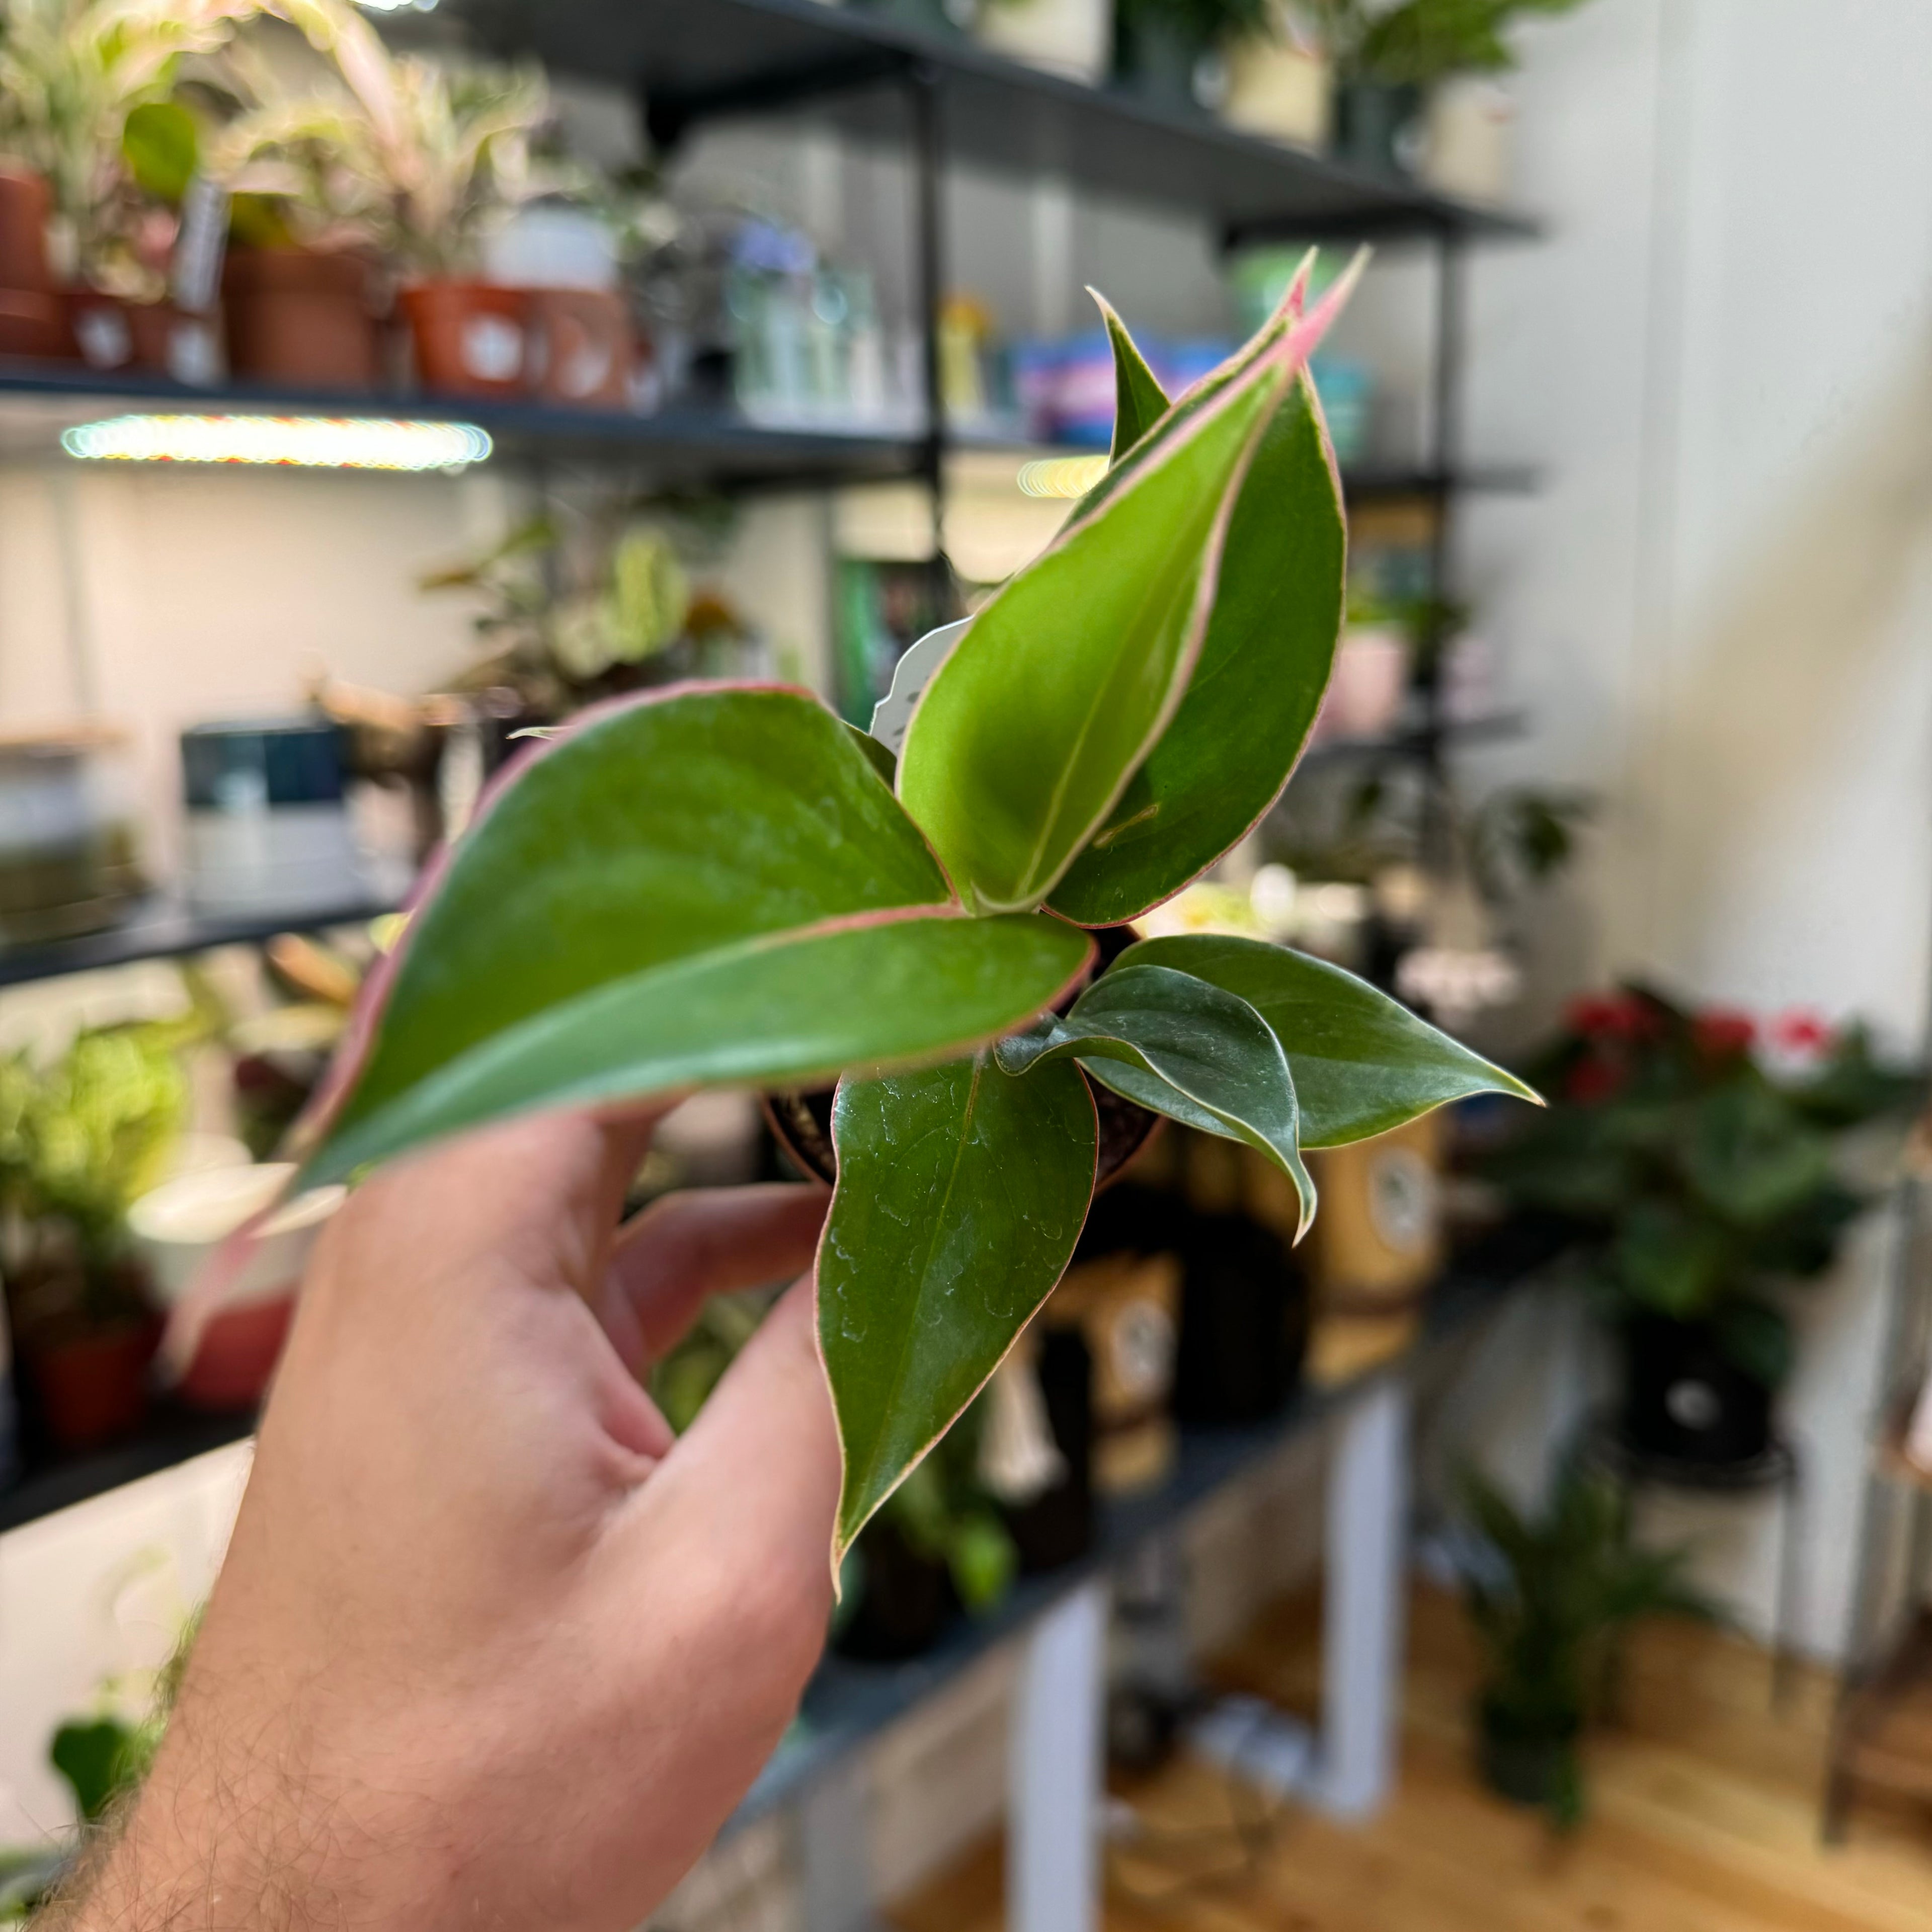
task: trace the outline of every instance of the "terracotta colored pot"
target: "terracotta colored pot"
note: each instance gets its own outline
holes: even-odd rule
[[[56,291],[46,251],[46,229],[51,200],[46,182],[36,174],[0,166],[0,290],[51,296]]]
[[[510,398],[526,394],[532,350],[526,292],[475,282],[441,280],[421,283],[402,291],[399,301],[412,346],[417,379],[423,388],[433,393],[487,398]]]
[[[64,304],[59,296],[0,286],[0,357],[72,359],[76,352]]]
[[[223,276],[223,302],[230,370],[237,379],[302,386],[367,390],[377,386],[380,370],[377,340],[370,308],[369,265],[353,254],[296,249],[234,248],[226,256]]]
[[[132,1318],[104,1328],[62,1327],[34,1340],[27,1353],[49,1436],[58,1448],[70,1452],[83,1452],[125,1438],[139,1430],[148,1408],[148,1368],[158,1340],[158,1325],[150,1318]]]
[[[590,290],[535,289],[526,292],[527,310],[532,338],[532,386],[539,396],[564,404],[621,409],[627,405],[634,352],[628,304],[616,292]]]
[[[200,386],[213,382],[220,374],[215,332],[211,322],[165,303],[134,303],[93,290],[73,290],[66,297],[69,319],[82,358],[89,368],[105,373],[125,371],[162,375],[184,383]]]

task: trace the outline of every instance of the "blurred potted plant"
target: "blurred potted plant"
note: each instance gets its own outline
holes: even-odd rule
[[[1493,76],[1517,64],[1505,31],[1519,16],[1571,11],[1580,0],[1407,0],[1392,8],[1378,10],[1363,0],[1304,0],[1304,10],[1327,46],[1336,73],[1335,151],[1344,158],[1380,172],[1407,171],[1427,158],[1431,179],[1446,190],[1495,199],[1505,185],[1507,153],[1498,146],[1494,103],[1450,85],[1460,76]],[[1425,134],[1420,124],[1426,105],[1430,118]]]
[[[1098,84],[1107,74],[1112,53],[1112,0],[992,0],[980,11],[976,32],[984,43],[1027,63],[1090,85]]]
[[[1542,1510],[1526,1516],[1496,1486],[1472,1473],[1464,1478],[1465,1496],[1478,1543],[1464,1562],[1463,1600],[1485,1662],[1474,1715],[1478,1766],[1486,1784],[1514,1803],[1543,1808],[1563,1829],[1580,1823],[1585,1811],[1580,1742],[1588,1726],[1605,1714],[1625,1641],[1636,1624],[1662,1615],[1710,1619],[1711,1605],[1685,1581],[1685,1552],[1642,1551],[1631,1540],[1628,1496],[1608,1476],[1572,1464],[1561,1472]]]
[[[1228,47],[1269,33],[1272,24],[1269,0],[1114,0],[1114,76],[1117,82],[1147,104],[1172,111],[1192,111],[1219,105],[1227,89],[1226,54]]]
[[[64,319],[46,333],[44,282],[68,285],[71,323],[84,356],[97,367],[136,367],[205,381],[214,374],[212,337],[167,303],[168,265],[178,229],[178,214],[143,188],[129,154],[130,124],[139,147],[139,110],[166,103],[184,57],[213,52],[256,8],[256,0],[12,0],[0,46],[0,288],[21,283],[11,298],[20,352],[65,353],[71,340]],[[41,298],[22,308],[22,294]]]
[[[1773,1396],[1792,1363],[1792,1328],[1777,1296],[1782,1284],[1817,1278],[1835,1259],[1845,1231],[1870,1196],[1846,1178],[1843,1142],[1850,1130],[1906,1108],[1923,1090],[1920,1076],[1882,1064],[1862,1028],[1834,1031],[1810,1013],[1788,1013],[1761,1029],[1749,1016],[1724,1009],[1685,1009],[1647,988],[1576,1002],[1565,1029],[1534,1068],[1553,1104],[1490,1161],[1490,1172],[1518,1207],[1560,1215],[1574,1233],[1589,1288],[1623,1343],[1624,1382],[1616,1425],[1625,1444],[1640,1453],[1708,1464],[1749,1462],[1768,1445]]]
[[[125,1216],[132,1202],[158,1181],[189,1113],[189,1087],[179,1057],[200,1022],[135,1023],[82,1031],[57,1060],[42,1068],[22,1052],[0,1062],[0,1205],[5,1222],[8,1300],[50,1438],[64,1450],[86,1449],[131,1432],[146,1412],[146,1370],[157,1335],[140,1268],[131,1255]]]

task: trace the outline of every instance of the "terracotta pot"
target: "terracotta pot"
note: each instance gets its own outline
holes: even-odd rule
[[[64,304],[58,296],[0,286],[0,357],[72,359],[76,352]]]
[[[207,319],[186,313],[169,303],[134,303],[94,290],[73,290],[66,297],[69,320],[82,358],[89,368],[104,373],[130,372],[161,375],[184,384],[203,386],[214,382],[220,372],[214,328]]]
[[[417,380],[423,388],[434,393],[487,398],[511,398],[526,394],[532,356],[526,292],[479,283],[447,280],[423,282],[403,290],[399,300],[412,346]]]
[[[27,1352],[48,1434],[57,1448],[69,1452],[81,1453],[125,1438],[139,1430],[148,1408],[148,1368],[158,1340],[158,1325],[151,1318],[136,1317],[103,1328],[62,1325],[35,1339]]]
[[[380,374],[378,346],[370,299],[370,270],[364,260],[349,253],[296,249],[236,248],[229,251],[224,268],[222,290],[230,372],[242,380],[310,387],[368,390],[376,387]]]
[[[544,399],[572,405],[621,408],[628,405],[634,350],[628,306],[620,294],[604,290],[534,289],[526,292],[527,314],[532,336],[531,386]]]
[[[51,201],[47,184],[40,176],[0,166],[0,290],[51,296],[56,292],[46,250],[46,230]]]

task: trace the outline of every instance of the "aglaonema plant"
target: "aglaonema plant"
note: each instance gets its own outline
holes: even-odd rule
[[[1129,923],[1181,889],[1250,831],[1286,784],[1326,688],[1342,612],[1345,538],[1338,479],[1306,362],[1349,286],[1305,310],[1305,269],[1274,319],[1228,362],[1171,404],[1110,310],[1120,395],[1112,464],[1046,551],[963,626],[919,698],[898,759],[800,690],[688,685],[587,712],[503,784],[422,893],[308,1132],[308,1181],[343,1179],[444,1135],[537,1109],[631,1108],[712,1085],[788,1091],[838,1080],[832,1118],[837,1180],[816,1264],[818,1332],[845,1460],[833,1560],[991,1375],[1066,1268],[1096,1182],[1096,1083],[1161,1114],[1248,1144],[1293,1178],[1306,1225],[1316,1204],[1301,1151],[1366,1138],[1471,1093],[1528,1090],[1347,972],[1261,941],[1202,935],[1131,944],[1096,978],[1094,929]]]

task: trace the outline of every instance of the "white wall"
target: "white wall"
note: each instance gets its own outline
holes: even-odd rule
[[[1479,269],[1472,446],[1477,454],[1534,454],[1550,466],[1550,488],[1535,505],[1477,508],[1464,524],[1466,570],[1537,725],[1525,747],[1480,760],[1484,776],[1529,772],[1598,788],[1606,806],[1579,927],[1550,942],[1569,979],[1641,970],[1702,999],[1868,1016],[1900,1045],[1920,1039],[1926,1010],[1932,868],[1932,13],[1911,0],[1600,0],[1535,34],[1520,91],[1525,194],[1550,223],[1546,244],[1491,256]],[[1828,1650],[1841,1636],[1888,1240],[1880,1224],[1857,1241],[1834,1280],[1810,1297],[1789,1419],[1812,1460],[1806,1640]],[[1708,1569],[1760,1625],[1768,1612],[1770,1520],[1746,1507],[1673,1522],[1708,1539]]]

